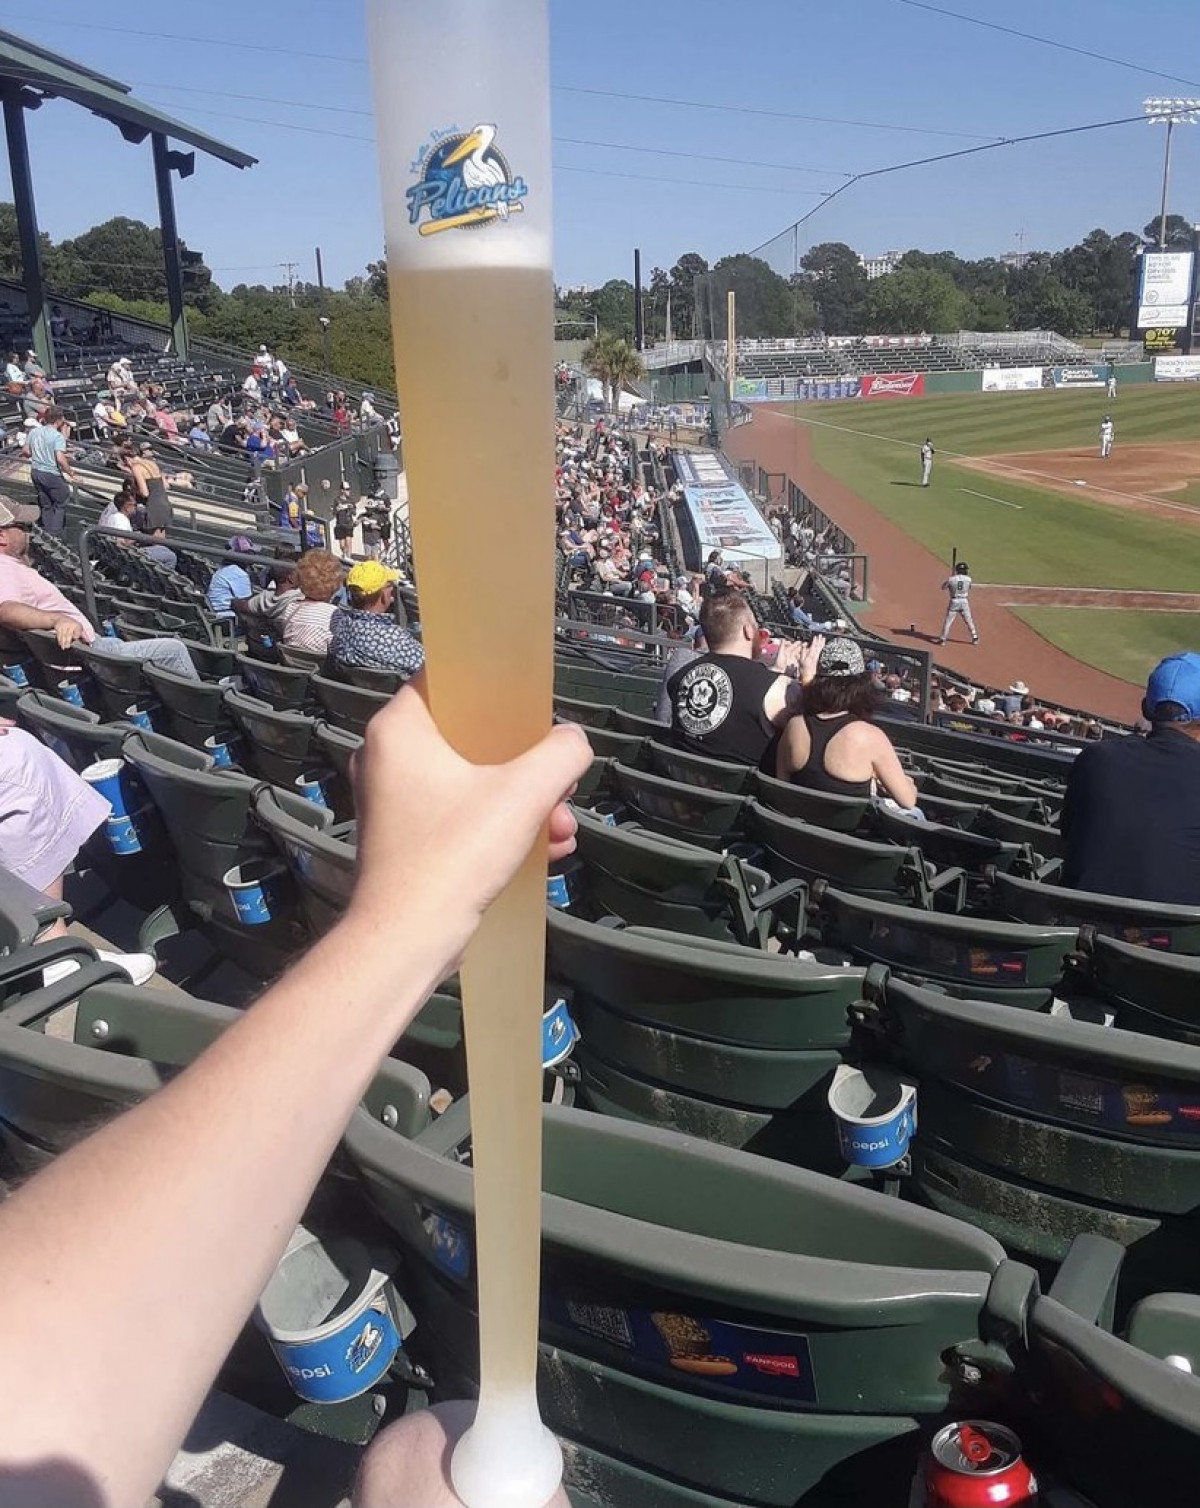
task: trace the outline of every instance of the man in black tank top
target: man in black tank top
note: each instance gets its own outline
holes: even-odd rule
[[[729,588],[712,591],[701,604],[700,623],[709,651],[681,669],[666,683],[671,709],[672,740],[677,746],[705,756],[744,762],[770,770],[777,731],[801,709],[800,686],[811,680],[824,639],[818,636],[805,646],[793,641],[782,645],[775,671],[759,660],[759,633],[755,618],[742,593]]]

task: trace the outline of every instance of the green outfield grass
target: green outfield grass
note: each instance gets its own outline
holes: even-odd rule
[[[1184,650],[1200,650],[1200,614],[1069,607],[1040,606],[1011,609],[1041,635],[1080,661],[1143,687],[1149,670],[1164,656]]]
[[[956,548],[982,582],[1196,591],[1200,534],[1194,525],[1133,513],[1078,497],[954,465],[951,454],[978,455],[1093,447],[1101,414],[1112,409],[1119,443],[1194,440],[1200,435],[1200,385],[1126,387],[1113,404],[1099,390],[957,395],[922,399],[793,405],[792,417],[810,427],[816,461],[944,560]],[[939,452],[929,489],[912,485],[919,475],[918,446],[928,434]]]

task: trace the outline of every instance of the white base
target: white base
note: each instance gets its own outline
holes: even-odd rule
[[[562,1480],[562,1456],[557,1440],[540,1420],[535,1398],[502,1397],[490,1399],[483,1397],[475,1421],[454,1450],[451,1462],[451,1478],[455,1490],[467,1508],[540,1508],[549,1502]]]

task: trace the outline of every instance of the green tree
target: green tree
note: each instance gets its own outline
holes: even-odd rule
[[[602,329],[586,346],[583,353],[583,363],[585,370],[598,379],[604,388],[608,407],[616,412],[621,391],[634,383],[642,376],[643,368],[639,355],[627,340]]]
[[[963,329],[965,316],[972,308],[971,303],[946,271],[904,265],[891,273],[872,280],[867,286],[867,322],[872,330],[884,333],[948,332]]]
[[[696,307],[698,293],[697,280],[705,277],[710,268],[707,260],[694,251],[682,255],[671,269],[669,275],[671,287],[673,332],[678,336],[686,335],[697,336],[707,327],[701,314]]]
[[[15,207],[12,202],[0,202],[0,278],[20,282],[23,274]],[[44,264],[48,259],[53,249],[51,240],[45,232],[40,232],[39,238]]]
[[[370,296],[386,301],[389,297],[389,287],[386,258],[366,264],[366,280],[367,290]]]
[[[813,300],[823,329],[828,334],[854,334],[863,331],[866,308],[868,281],[856,253],[846,243],[819,243],[805,253],[800,262],[805,285]]]
[[[47,263],[47,279],[57,292],[67,296],[82,297],[101,289],[127,299],[163,300],[167,293],[160,231],[142,221],[116,216],[62,243],[50,253]],[[203,309],[213,300],[212,272],[201,260],[190,265],[185,302]],[[185,242],[180,242],[181,253],[187,250]]]
[[[1054,270],[1065,289],[1078,295],[1087,302],[1091,315],[1087,328],[1092,331],[1104,330],[1115,333],[1127,323],[1132,299],[1136,250],[1141,242],[1133,232],[1124,232],[1115,237],[1098,228],[1093,230],[1078,244],[1068,248],[1053,259]]]
[[[628,341],[632,341],[634,329],[634,291],[632,283],[623,279],[612,279],[590,295],[591,312],[595,315],[600,330],[608,331]]]
[[[746,254],[739,254],[721,259],[713,267],[710,277],[718,330],[724,331],[727,295],[731,291],[735,292],[737,333],[739,337],[754,338],[787,336],[795,333],[797,301],[793,288],[763,260]]]
[[[1166,249],[1190,249],[1193,244],[1193,233],[1191,224],[1184,216],[1174,213],[1169,213],[1166,218]],[[1153,247],[1158,247],[1160,222],[1157,215],[1143,227],[1143,236],[1147,244]]]

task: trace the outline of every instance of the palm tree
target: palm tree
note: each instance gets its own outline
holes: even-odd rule
[[[643,365],[637,352],[626,340],[607,331],[598,331],[583,351],[583,364],[586,371],[600,380],[605,390],[607,404],[615,413],[618,409],[619,396],[622,389],[637,381],[643,374]]]

